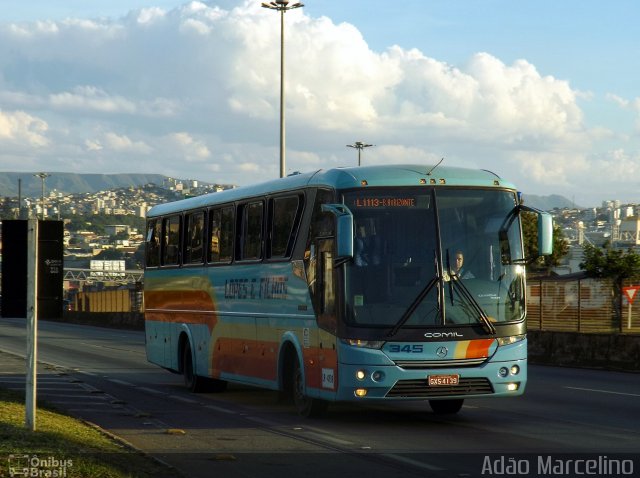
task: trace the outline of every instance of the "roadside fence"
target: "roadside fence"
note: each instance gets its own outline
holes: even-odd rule
[[[611,334],[640,334],[640,298],[631,305],[625,295],[616,295],[613,281],[606,279],[582,278],[578,279],[546,278],[540,279],[536,278],[527,280],[527,325],[530,330]],[[632,285],[628,283],[623,286]]]

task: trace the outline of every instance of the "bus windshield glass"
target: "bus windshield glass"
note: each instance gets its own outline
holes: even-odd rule
[[[345,265],[346,290],[345,319],[348,325],[367,327],[422,327],[482,325],[492,329],[492,324],[518,321],[524,319],[523,249],[520,237],[520,223],[513,213],[517,204],[515,192],[502,190],[458,188],[442,188],[435,190],[424,188],[394,190],[369,188],[365,191],[345,192],[343,201],[353,214],[355,227],[354,259]]]

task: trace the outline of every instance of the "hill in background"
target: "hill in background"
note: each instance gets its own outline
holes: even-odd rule
[[[126,187],[137,187],[151,183],[162,186],[169,177],[158,174],[92,174],[60,173],[52,172],[50,177],[46,178],[45,186],[47,195],[54,189],[62,194],[89,193],[104,190],[116,189]],[[0,172],[0,196],[18,197],[18,179],[22,179],[22,197],[40,197],[42,190],[42,182],[40,178],[34,177],[32,173]],[[572,201],[560,195],[541,196],[524,194],[525,204],[543,210],[551,210],[555,208],[568,208],[575,207]],[[198,182],[203,186],[207,183]],[[179,181],[187,181],[183,179]]]
[[[62,194],[89,193],[104,190],[116,189],[126,187],[136,187],[151,183],[162,186],[167,177],[159,174],[92,174],[60,173],[52,172],[50,177],[45,180],[45,191],[47,195],[54,189]],[[21,193],[23,197],[37,197],[41,195],[42,189],[42,180],[31,173],[0,172],[0,196],[18,197],[18,180],[22,178]]]
[[[549,211],[555,208],[574,208],[583,209],[579,206],[578,206],[572,201],[560,195],[539,196],[525,193],[523,194],[524,204],[545,211]]]

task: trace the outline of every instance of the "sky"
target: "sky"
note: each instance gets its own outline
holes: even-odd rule
[[[307,0],[305,6],[285,13],[286,173],[357,165],[357,150],[345,146],[358,140],[375,145],[362,151],[362,164],[434,164],[443,157],[446,165],[492,170],[528,194],[561,194],[581,207],[598,206],[604,199],[640,203],[640,5],[637,0],[519,0],[438,0],[368,1]],[[178,0],[28,0],[0,0],[0,170],[21,172],[150,173],[214,183],[245,185],[279,176],[280,14],[260,7],[260,0],[215,0],[197,3]]]

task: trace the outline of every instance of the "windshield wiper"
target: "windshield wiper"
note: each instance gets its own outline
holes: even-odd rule
[[[420,292],[412,302],[392,329],[386,336],[391,337],[395,335],[409,319],[418,307],[423,301],[435,285],[442,280],[442,274],[438,265],[438,261],[434,250],[434,257],[435,275]],[[438,296],[438,310],[441,309],[440,299]]]
[[[406,310],[390,332],[386,335],[390,337],[394,336],[398,331],[409,319],[431,290],[434,286],[441,279],[438,277],[433,277],[426,286],[422,290]]]
[[[457,274],[453,273],[451,277],[451,283],[459,288],[456,291],[460,297],[467,301],[478,314],[474,315],[480,322],[486,332],[492,335],[496,335],[496,329],[482,308],[469,290],[464,284]]]
[[[486,332],[492,335],[496,335],[496,329],[483,309],[463,282],[457,272],[451,270],[449,262],[449,252],[447,249],[447,262],[448,272],[450,279],[449,283],[450,287],[451,301],[453,306],[453,286],[457,287],[456,291],[459,297],[460,297],[468,303],[477,314],[473,316],[476,317],[483,327]]]

